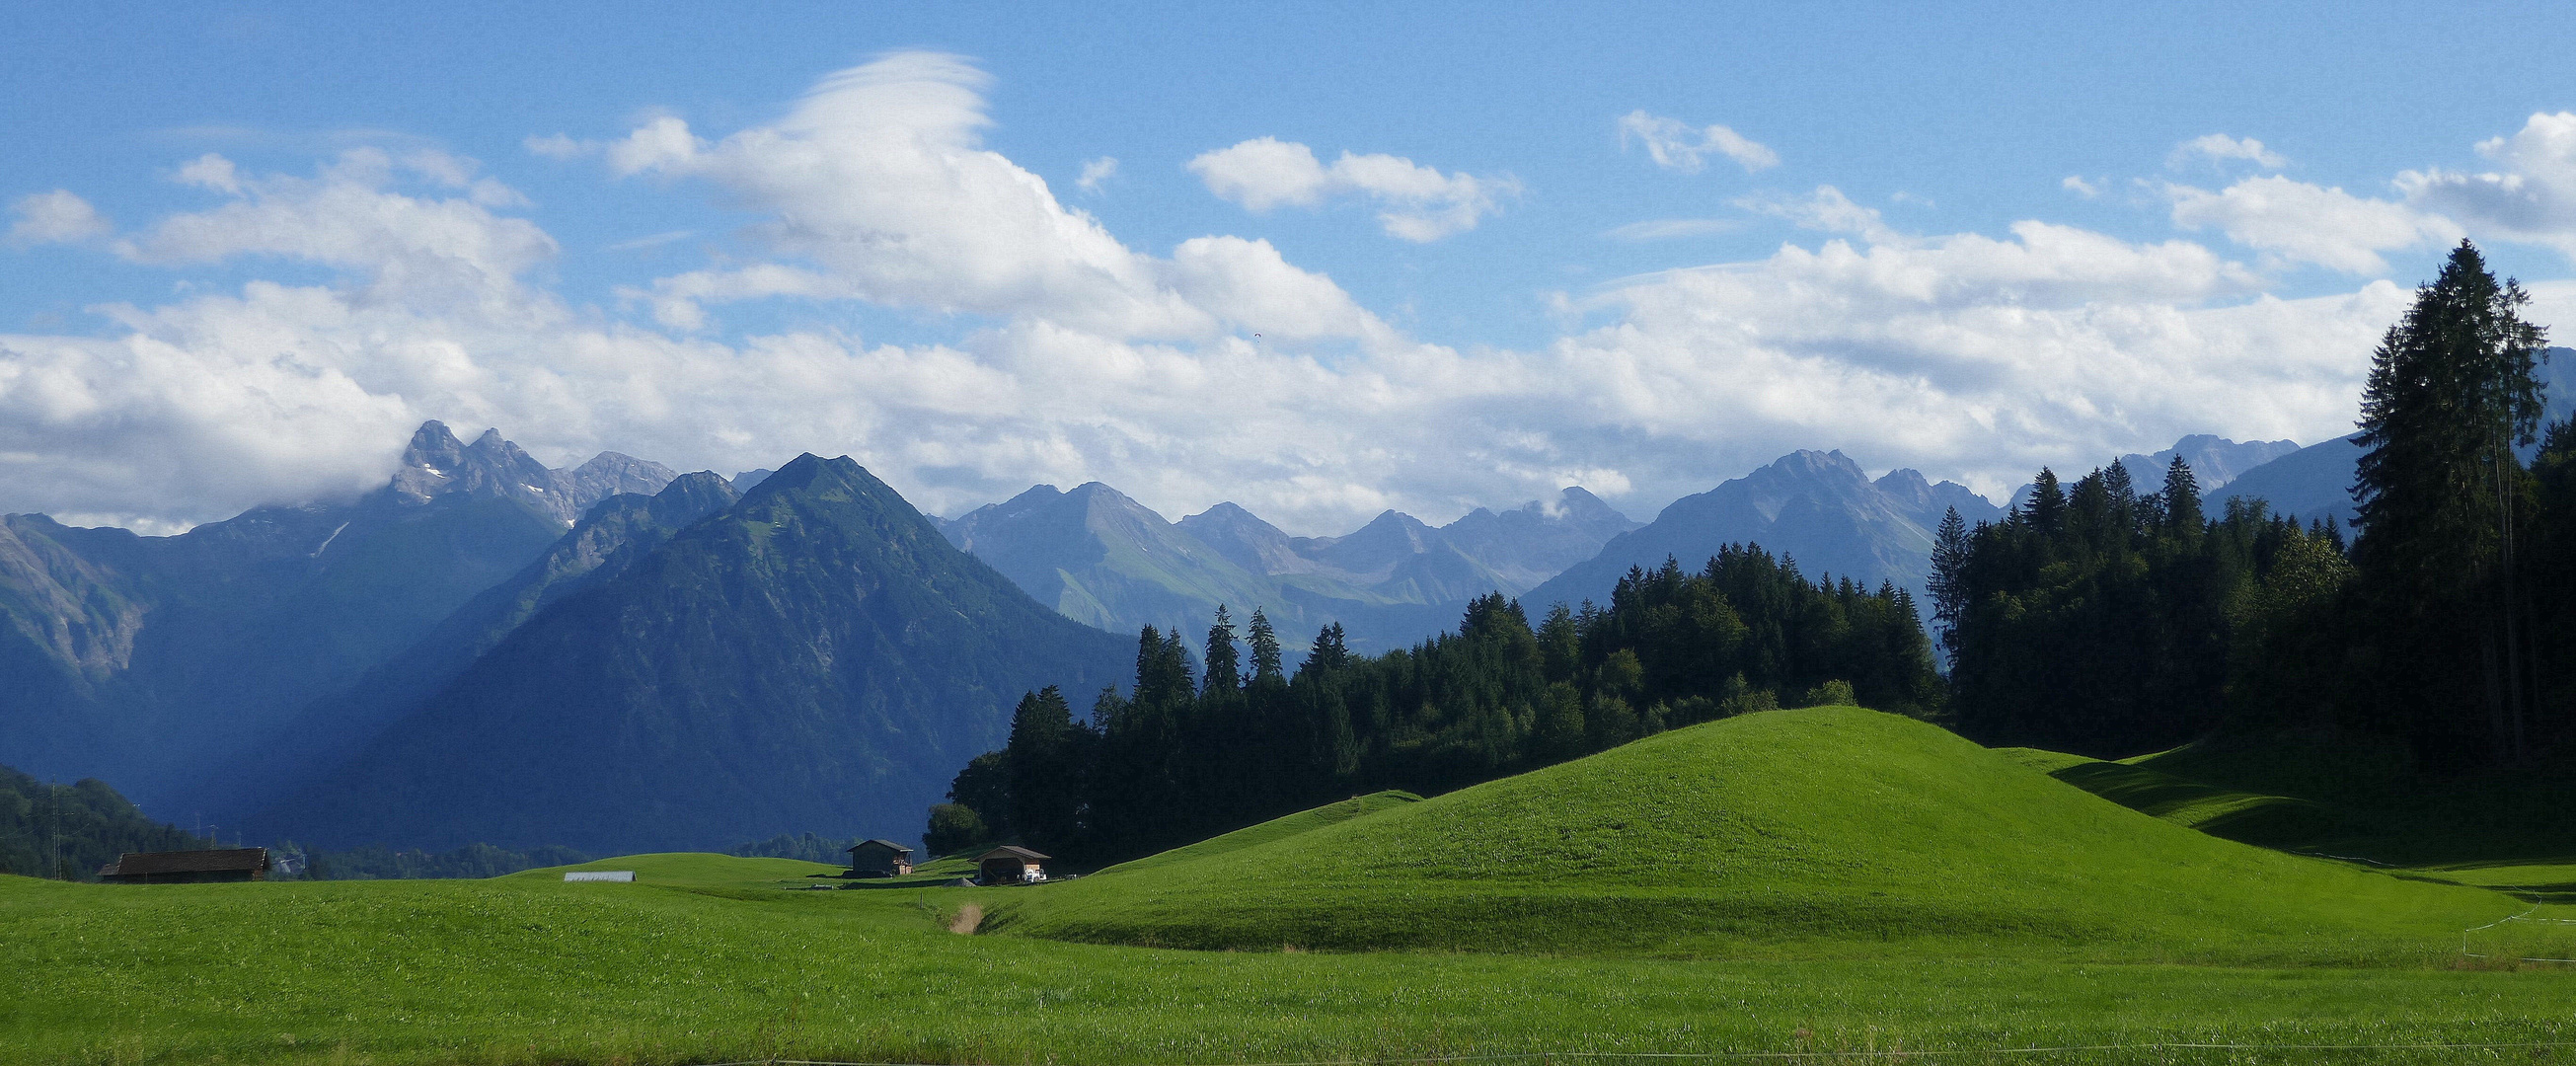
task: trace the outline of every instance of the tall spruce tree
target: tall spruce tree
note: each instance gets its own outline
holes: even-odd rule
[[[1282,650],[1274,628],[1261,609],[1256,608],[1249,623],[1249,643],[1253,670],[1252,679],[1256,684],[1267,681],[1284,681]]]
[[[1945,654],[1954,653],[1956,627],[1965,609],[1969,586],[1965,578],[1970,550],[1967,526],[1955,507],[1947,509],[1936,534],[1927,589],[1933,600],[1935,628],[1933,636]]]
[[[1232,691],[1241,687],[1240,656],[1235,627],[1225,605],[1219,604],[1206,638],[1203,685],[1207,691]]]
[[[2535,367],[2545,345],[2545,330],[2520,317],[2529,297],[2511,280],[2498,283],[2471,242],[2463,241],[2375,352],[2362,406],[2359,442],[2364,449],[2353,490],[2361,533],[2354,546],[2354,564],[2376,622],[2384,717],[2411,730],[2430,755],[2451,761],[2519,755],[2526,737],[2523,626],[2516,591],[2516,530],[2530,487],[2513,448],[2532,442],[2543,407]]]

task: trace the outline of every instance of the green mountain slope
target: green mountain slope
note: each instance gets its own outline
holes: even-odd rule
[[[2515,901],[2480,890],[2423,884],[2231,843],[2116,806],[1929,725],[1851,707],[1754,714],[1660,735],[1609,752],[1249,847],[998,896],[994,927],[1042,937],[1205,948],[1406,948],[1688,955],[1902,950],[1891,943],[1936,943],[1949,952],[2081,952],[2181,959],[2421,957],[2456,945],[2460,930],[2522,909]]]
[[[910,836],[959,763],[1000,743],[1011,706],[1024,691],[1055,683],[1080,692],[1121,678],[1132,641],[1079,625],[1043,607],[955,546],[898,495],[850,460],[801,456],[724,511],[697,523],[622,569],[542,609],[330,779],[258,819],[270,832],[331,846],[377,842],[441,849],[479,840],[511,848],[560,843],[593,853],[699,847],[807,830],[833,835]]]

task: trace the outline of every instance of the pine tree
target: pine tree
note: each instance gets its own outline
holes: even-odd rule
[[[1221,604],[1216,609],[1214,621],[1206,636],[1204,690],[1210,692],[1238,690],[1242,682],[1236,631],[1225,605]]]
[[[1257,607],[1249,623],[1249,640],[1253,670],[1253,678],[1255,682],[1284,680],[1281,648],[1274,629],[1261,609]]]
[[[1957,625],[1965,609],[1969,589],[1965,571],[1969,561],[1970,547],[1965,522],[1954,506],[1947,510],[1938,530],[1931,558],[1931,573],[1927,581],[1927,591],[1933,599],[1937,638],[1945,650],[1952,649]]]
[[[2044,534],[2053,534],[2061,528],[2066,508],[2066,498],[2059,478],[2049,468],[2043,467],[2034,483],[2032,493],[2024,508],[2026,519],[2032,527]]]
[[[2520,750],[2524,729],[2521,627],[2515,588],[2517,502],[2530,490],[2512,448],[2532,442],[2542,408],[2535,364],[2545,345],[2545,330],[2520,318],[2529,297],[2514,282],[2498,283],[2473,245],[2464,240],[2377,349],[2364,394],[2355,496],[2361,533],[2352,550],[2357,574],[2383,625],[2383,663],[2392,681],[2378,690],[2413,706],[2391,706],[2397,717],[2413,719],[2420,739],[2449,744],[2443,755],[2462,757],[2470,735],[2483,731],[2491,752],[2508,756]],[[2487,695],[2484,729],[2431,708],[2472,703],[2460,696],[2481,690]]]
[[[2160,495],[2166,535],[2187,541],[2198,534],[2204,523],[2203,506],[2195,474],[2186,461],[2178,454],[2170,463]]]

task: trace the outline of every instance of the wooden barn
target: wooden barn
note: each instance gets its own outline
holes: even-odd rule
[[[113,883],[196,883],[264,880],[271,867],[271,860],[265,847],[165,852],[123,853],[118,861],[102,867],[99,872],[101,880]]]
[[[1017,884],[1045,880],[1042,863],[1051,857],[1019,846],[1003,845],[978,857],[979,879],[984,884]]]
[[[887,840],[869,838],[849,847],[851,868],[844,876],[855,878],[877,878],[903,876],[912,873],[911,849]]]

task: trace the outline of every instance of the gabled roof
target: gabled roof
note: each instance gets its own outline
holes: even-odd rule
[[[858,842],[845,850],[855,853],[861,849],[872,846],[883,848],[899,854],[908,855],[913,849],[893,842],[881,839],[869,839]]]
[[[1015,858],[1025,860],[1044,860],[1052,857],[1020,846],[1003,845],[979,857],[976,861],[980,862],[996,858]]]
[[[100,876],[137,876],[205,872],[264,871],[270,866],[266,848],[245,848],[147,853],[123,853],[117,863],[102,868]]]

